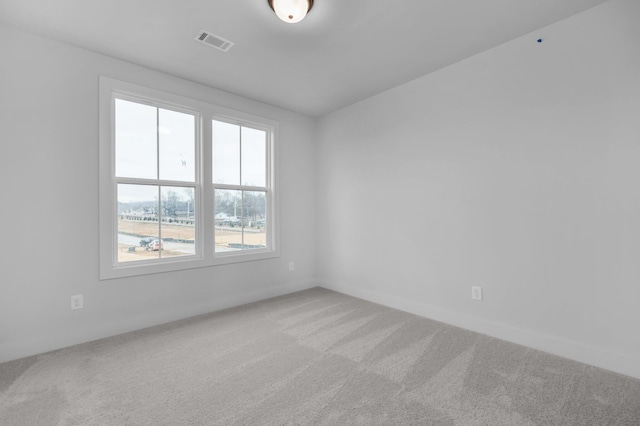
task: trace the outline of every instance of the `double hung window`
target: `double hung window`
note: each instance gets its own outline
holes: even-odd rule
[[[242,250],[261,249],[268,247],[268,233],[266,232],[268,221],[267,201],[269,194],[267,183],[267,167],[268,149],[267,138],[268,130],[243,125],[218,119],[213,121],[213,180],[215,207],[215,251],[219,253]]]
[[[199,101],[102,77],[100,83],[100,248],[102,279],[261,259],[278,256],[275,178],[275,144],[277,122]]]
[[[196,255],[198,239],[196,232],[197,211],[196,196],[199,184],[196,171],[200,159],[196,148],[199,141],[197,134],[198,113],[165,106],[161,107],[159,103],[145,104],[136,99],[121,95],[114,98],[115,175],[117,202],[117,218],[116,222],[117,240],[116,263],[137,262]]]

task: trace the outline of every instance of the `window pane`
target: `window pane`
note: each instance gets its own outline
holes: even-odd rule
[[[242,185],[266,187],[266,133],[265,131],[242,127],[242,154],[241,162],[242,168]]]
[[[165,186],[161,188],[162,201],[161,205],[162,209],[162,222],[161,226],[162,246],[162,250],[161,258],[195,255],[195,193],[194,188],[176,187],[167,187]]]
[[[159,109],[159,124],[158,128],[159,138],[160,172],[160,179],[177,181],[194,182],[195,176],[195,117],[192,115],[163,109]]]
[[[264,248],[267,246],[266,233],[267,220],[266,211],[266,192],[243,191],[243,210],[244,216],[243,225],[243,249],[253,249]]]
[[[152,242],[159,240],[158,206],[158,187],[150,185],[139,185],[119,184],[117,188],[118,208],[118,247],[117,258],[118,262],[125,262],[154,259],[159,259],[159,250],[154,249]]]
[[[240,126],[213,120],[213,124],[213,183],[237,185],[240,184]]]
[[[121,177],[157,179],[157,108],[147,105],[116,99],[115,104],[115,138],[116,176]]]
[[[215,252],[221,252],[241,250],[243,242],[242,239],[242,191],[234,190],[215,190]]]

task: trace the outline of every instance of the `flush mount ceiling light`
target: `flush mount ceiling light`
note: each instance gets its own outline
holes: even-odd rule
[[[270,6],[281,20],[288,23],[296,23],[302,20],[312,8],[314,1],[312,0],[267,0]]]

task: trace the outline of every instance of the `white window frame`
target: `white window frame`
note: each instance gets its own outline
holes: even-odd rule
[[[225,123],[253,129],[265,131],[267,136],[266,153],[266,176],[265,187],[245,185],[241,182],[238,184],[226,184],[212,183],[215,199],[215,190],[231,190],[255,192],[266,192],[267,214],[267,223],[269,223],[269,210],[268,206],[273,203],[271,199],[273,195],[269,188],[274,186],[269,184],[273,175],[270,165],[270,160],[272,157],[272,145],[268,140],[271,129],[263,124],[247,122],[236,118],[219,114],[215,114],[212,120],[216,120]],[[216,257],[222,258],[235,256],[240,251],[216,252]],[[266,246],[271,248],[271,241],[272,237],[271,233],[267,232],[266,239]],[[263,249],[242,249],[241,252],[248,253],[248,250],[254,251],[265,250]],[[239,142],[242,144],[242,137]],[[243,170],[241,165],[240,170]]]
[[[101,280],[173,271],[241,262],[260,260],[279,257],[279,208],[277,187],[277,150],[278,122],[273,120],[226,108],[191,98],[101,76],[99,86],[99,214],[100,276]],[[180,181],[178,186],[195,186],[196,196],[196,255],[117,263],[117,183],[138,183],[133,179],[115,179],[115,98],[144,103],[163,108],[196,114],[197,123],[196,140],[196,175],[195,184]],[[212,176],[212,120],[218,120],[267,131],[267,207],[267,248],[215,253],[214,188]],[[174,182],[158,180],[158,185],[167,186]]]

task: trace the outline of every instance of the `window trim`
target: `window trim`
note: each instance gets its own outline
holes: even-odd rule
[[[247,113],[230,109],[195,99],[106,77],[100,75],[99,88],[99,232],[100,278],[102,280],[260,260],[280,257],[279,236],[278,159],[277,155],[279,126],[277,121]],[[117,200],[115,169],[114,100],[116,96],[138,102],[148,100],[152,105],[192,113],[198,113],[196,155],[201,160],[196,163],[196,198],[200,200],[196,207],[196,255],[149,261],[117,263],[117,216],[116,212]],[[215,253],[214,192],[212,173],[212,122],[216,119],[249,127],[267,130],[267,248]]]

